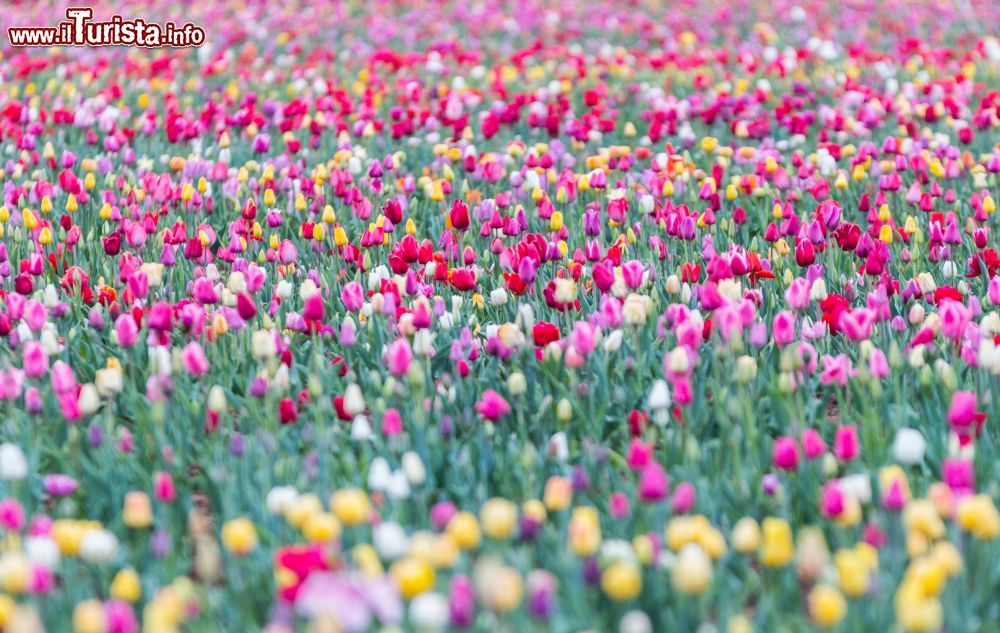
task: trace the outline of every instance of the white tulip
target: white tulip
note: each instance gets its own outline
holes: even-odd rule
[[[55,570],[59,565],[61,558],[60,551],[58,546],[53,539],[45,536],[38,536],[36,537],[29,537],[25,540],[24,547],[25,552],[29,560],[33,563],[49,570]]]
[[[278,516],[283,515],[286,509],[290,507],[296,502],[299,497],[298,491],[293,486],[278,486],[271,489],[268,493],[265,499],[265,505],[269,513]]]
[[[410,622],[420,631],[443,631],[447,628],[449,621],[449,607],[447,599],[439,593],[433,592],[427,592],[418,596],[410,603],[409,612]]]
[[[666,381],[662,379],[658,379],[653,384],[647,398],[647,407],[652,410],[661,410],[669,408],[671,404],[671,395]]]
[[[386,493],[390,498],[397,499],[405,499],[409,497],[411,491],[409,482],[403,470],[396,470],[391,473],[386,489]]]
[[[894,459],[901,464],[910,465],[917,464],[923,461],[924,454],[926,449],[926,441],[919,430],[904,427],[898,430],[895,436],[892,448]]]
[[[632,610],[625,614],[619,622],[618,633],[652,633],[652,623],[649,617],[645,612],[638,610]]]
[[[0,479],[7,480],[23,480],[27,476],[28,468],[27,462],[24,454],[22,450],[18,445],[7,442],[0,444]]]
[[[343,404],[345,412],[349,415],[354,416],[364,413],[365,407],[364,399],[360,388],[356,383],[352,383],[345,389]]]
[[[402,457],[402,469],[410,485],[414,486],[418,486],[424,483],[426,479],[426,470],[423,462],[419,455],[413,451],[407,451]]]
[[[384,491],[388,486],[392,473],[391,468],[387,460],[383,457],[377,457],[370,463],[367,480],[368,488],[374,491]]]
[[[106,529],[95,529],[87,532],[84,536],[81,542],[80,556],[85,560],[92,563],[105,563],[109,562],[114,558],[118,551],[118,541],[115,535]]]
[[[398,523],[394,521],[384,521],[373,529],[372,542],[381,557],[386,560],[397,560],[407,553],[409,546],[409,538],[404,528]]]

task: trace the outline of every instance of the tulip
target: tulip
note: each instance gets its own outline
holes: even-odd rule
[[[64,497],[70,495],[79,487],[79,483],[69,475],[57,474],[55,475],[47,475],[44,479],[43,485],[46,493],[58,497]]]
[[[912,465],[922,463],[926,447],[926,442],[922,434],[919,430],[905,427],[898,430],[894,439],[892,447],[893,456],[896,461],[905,465]]]
[[[395,376],[405,376],[409,371],[413,356],[411,348],[408,341],[403,337],[394,341],[389,347],[387,354],[387,363],[390,373]]]
[[[140,491],[133,491],[126,494],[123,512],[123,520],[128,527],[139,529],[147,528],[151,525],[153,520],[151,503],[147,494]]]
[[[642,468],[638,483],[638,494],[641,499],[649,502],[658,501],[666,498],[669,490],[669,479],[663,467],[657,461],[651,461]]]
[[[762,533],[763,537],[760,552],[761,563],[769,567],[783,567],[790,562],[794,553],[794,547],[792,543],[792,534],[790,525],[783,519],[772,517],[766,517],[762,524]]]
[[[672,499],[671,506],[673,513],[682,514],[688,512],[692,509],[695,503],[695,498],[696,494],[694,486],[689,482],[681,482],[675,490]]]
[[[819,433],[814,429],[809,428],[803,431],[802,438],[802,444],[805,456],[809,460],[815,459],[821,456],[826,452],[827,448],[826,444]]]
[[[154,496],[159,501],[168,503],[176,500],[176,491],[173,479],[168,472],[156,472],[154,479]]]
[[[850,461],[856,458],[860,451],[860,446],[856,427],[852,426],[842,426],[837,429],[834,441],[833,453],[836,458],[841,461]]]
[[[513,535],[517,525],[517,510],[513,503],[505,499],[499,498],[494,498],[487,501],[480,510],[480,523],[485,534],[490,538],[500,540],[508,538]]]
[[[295,401],[290,398],[284,398],[279,401],[278,414],[279,420],[281,424],[292,424],[298,419],[298,413]]]
[[[458,574],[451,581],[449,595],[449,604],[450,622],[454,627],[465,628],[471,625],[474,617],[475,599],[472,583],[466,576]]]
[[[774,466],[783,470],[795,470],[798,465],[798,446],[794,439],[790,437],[780,437],[775,440],[772,461]]]
[[[209,366],[208,361],[208,357],[205,356],[205,352],[197,341],[192,341],[185,346],[181,353],[181,358],[188,373],[196,377],[203,376],[208,373]]]
[[[711,584],[713,576],[713,572],[710,559],[703,549],[697,544],[689,543],[680,550],[674,563],[671,575],[672,583],[675,589],[684,594],[700,594],[707,590]]]
[[[642,580],[638,569],[632,564],[620,561],[616,561],[607,567],[601,575],[601,586],[606,595],[613,600],[620,602],[628,601],[637,597],[642,589]]]
[[[125,348],[129,348],[135,345],[138,335],[138,326],[133,318],[130,314],[126,313],[119,316],[115,323],[115,331],[119,345]]]
[[[361,285],[356,282],[350,282],[343,287],[341,291],[341,300],[346,308],[350,311],[355,312],[359,311],[363,304],[363,293]]]
[[[786,311],[778,313],[775,317],[772,324],[772,334],[776,345],[786,345],[792,342],[795,336],[795,317],[793,313]]]
[[[22,366],[26,375],[31,378],[39,378],[45,375],[48,371],[49,367],[48,356],[39,342],[29,341],[24,344],[22,355]]]
[[[257,535],[256,530],[252,522],[248,519],[243,517],[224,522],[221,532],[221,540],[226,549],[238,556],[245,556],[254,550],[257,545]]]
[[[476,405],[476,411],[485,418],[491,422],[495,422],[511,413],[511,407],[503,397],[495,391],[489,389],[483,392],[482,396]]]
[[[973,437],[979,434],[985,415],[977,411],[977,398],[975,392],[965,391],[958,391],[953,394],[947,417],[952,430],[961,439],[963,444],[968,443]]]
[[[973,534],[977,538],[983,540],[991,540],[1000,537],[1000,514],[989,496],[983,494],[967,496],[960,500],[956,512],[956,521],[962,529]]]
[[[829,629],[838,625],[844,619],[847,609],[847,602],[837,589],[829,585],[819,584],[810,591],[808,598],[809,611],[816,625],[825,629]]]

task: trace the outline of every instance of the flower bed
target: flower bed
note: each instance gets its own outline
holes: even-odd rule
[[[0,337],[0,525],[0,626],[5,633],[227,631],[726,631],[1000,631],[998,390],[1000,386],[1000,262],[994,241],[1000,164],[1000,41],[982,34],[1000,15],[990,3],[831,6],[808,1],[661,8],[641,2],[627,8],[569,1],[316,8],[256,5],[152,7],[148,19],[201,24],[207,39],[201,48],[5,48],[0,57]],[[4,24],[56,23],[38,7],[4,7]],[[135,11],[107,2],[94,8],[98,18]]]

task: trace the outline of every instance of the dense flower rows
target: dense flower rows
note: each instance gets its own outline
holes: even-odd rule
[[[1000,631],[1000,446],[1000,262],[995,234],[1000,166],[1000,41],[987,35],[1000,18],[996,3],[757,2],[659,8],[656,2],[490,1],[298,8],[277,2],[176,8],[104,3],[94,13],[200,23],[210,42],[200,49],[4,49],[0,58],[0,397],[0,627],[4,632],[165,633],[177,631],[659,631]],[[30,6],[0,8],[5,24],[48,24],[62,17]]]

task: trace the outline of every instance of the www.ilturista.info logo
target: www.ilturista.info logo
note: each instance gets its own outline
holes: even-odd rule
[[[169,21],[162,25],[140,19],[128,20],[116,14],[107,22],[93,22],[93,9],[84,7],[72,7],[65,10],[66,20],[53,27],[8,27],[8,35],[11,45],[16,47],[53,46],[134,46],[150,48],[165,47],[200,47],[205,41],[205,32],[201,27],[188,23],[180,27]]]

